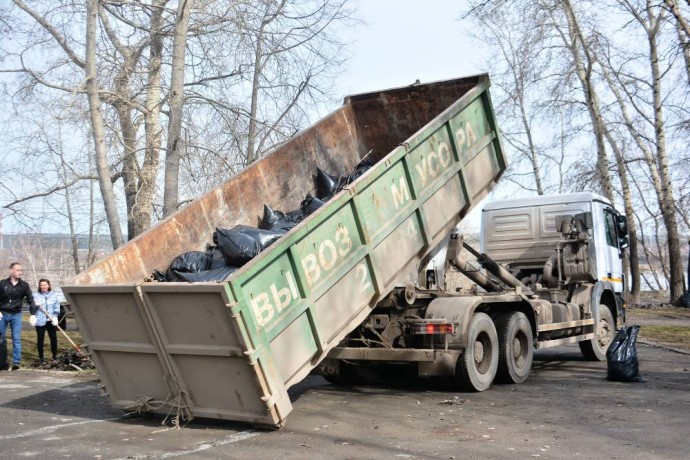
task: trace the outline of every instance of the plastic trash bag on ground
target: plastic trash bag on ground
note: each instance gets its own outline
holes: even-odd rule
[[[639,373],[638,360],[636,346],[636,341],[640,326],[636,325],[619,330],[610,345],[606,353],[607,359],[607,379],[612,381],[627,382],[639,382],[643,381]]]
[[[681,301],[682,306],[686,308],[690,308],[690,290],[689,290],[682,296]]]

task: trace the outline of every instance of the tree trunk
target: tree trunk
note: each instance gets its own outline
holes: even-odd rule
[[[144,160],[140,171],[138,191],[141,203],[136,216],[142,231],[150,227],[153,213],[153,203],[155,191],[155,182],[159,164],[161,140],[160,114],[161,104],[161,70],[163,46],[162,15],[164,6],[168,0],[155,0],[152,6],[147,84],[146,109],[144,116],[145,140],[145,149]]]
[[[520,84],[517,76],[513,74],[516,86],[517,93],[522,123],[527,137],[532,170],[538,195],[543,195],[544,191],[542,181],[538,159],[539,156],[534,143],[532,133],[530,122],[526,112],[524,96],[524,85]]]
[[[134,64],[130,58],[126,57],[115,79],[116,100],[112,103],[118,115],[123,149],[122,174],[127,212],[127,233],[129,241],[142,231],[136,225],[135,211],[139,197],[137,195],[137,185],[138,167],[136,155],[137,145],[136,130],[131,117],[131,104],[129,98],[129,82],[133,69]]]
[[[569,0],[564,0],[563,5],[567,22],[570,41],[567,45],[570,50],[574,60],[576,73],[581,83],[595,138],[597,153],[597,170],[599,174],[599,179],[603,194],[613,203],[614,201],[613,189],[609,171],[608,158],[605,146],[605,125],[600,106],[600,100],[592,81],[592,67],[594,62],[589,49],[589,44],[582,32],[575,12]],[[587,61],[586,66],[583,64],[577,42],[581,44],[582,51]]]
[[[628,226],[629,242],[628,257],[624,259],[624,273],[630,272],[629,297],[628,301],[634,303],[638,303],[641,288],[640,285],[640,273],[638,247],[637,225],[633,216],[634,211],[632,194],[630,189],[625,161],[623,153],[613,138],[608,129],[604,132],[614,154],[619,177],[621,183],[625,212],[628,217]]]
[[[677,222],[675,215],[675,199],[673,193],[673,188],[669,170],[669,164],[666,143],[665,123],[662,105],[661,73],[659,67],[657,40],[658,27],[648,29],[648,37],[653,90],[654,124],[657,152],[657,159],[662,190],[662,199],[660,206],[667,233],[667,241],[669,256],[669,266],[670,278],[669,282],[670,302],[676,302],[683,294],[683,269],[680,251],[680,241]],[[662,20],[658,16],[657,21]],[[648,10],[650,4],[648,0]]]
[[[66,186],[65,191],[65,199],[68,223],[70,235],[71,251],[71,255],[74,266],[75,275],[80,273],[80,268],[78,246],[78,241],[74,223],[74,215],[72,210],[70,188]],[[67,169],[63,158],[61,154],[61,167],[63,180],[65,180],[67,176]]]
[[[277,6],[275,12],[271,13],[267,11],[262,20],[256,40],[256,46],[254,56],[254,70],[252,78],[252,86],[250,110],[248,129],[248,136],[246,158],[246,165],[253,163],[258,157],[256,149],[257,139],[258,109],[258,105],[260,89],[260,81],[263,71],[264,49],[265,31],[266,27],[282,13],[287,0],[282,0]]]
[[[679,43],[684,59],[686,70],[686,75],[690,85],[690,26],[683,16],[677,3],[677,0],[665,0],[664,3],[675,18],[675,25]]]
[[[169,113],[166,154],[163,213],[164,217],[168,216],[176,211],[179,203],[179,176],[180,146],[184,97],[184,71],[186,44],[190,16],[193,0],[182,0],[178,3],[177,14],[177,19],[174,32],[172,66],[170,96],[169,101]]]
[[[89,106],[89,111],[95,150],[96,163],[100,189],[110,232],[113,249],[120,247],[123,243],[123,237],[118,215],[117,203],[112,184],[105,144],[105,126],[100,106],[100,99],[98,91],[96,65],[96,35],[98,11],[98,0],[86,0],[87,12],[86,37],[86,64],[85,71],[86,83],[85,83]]]

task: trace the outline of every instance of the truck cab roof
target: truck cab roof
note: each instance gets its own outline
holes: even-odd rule
[[[507,208],[530,207],[537,205],[563,204],[598,201],[606,204],[611,205],[610,201],[602,195],[590,192],[580,192],[576,193],[551,195],[540,195],[527,197],[498,200],[488,203],[483,207],[483,212]]]

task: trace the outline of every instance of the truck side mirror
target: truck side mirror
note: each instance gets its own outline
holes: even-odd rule
[[[627,220],[626,216],[622,215],[616,215],[615,218],[620,249],[624,249],[629,247],[629,242],[628,231]]]
[[[628,235],[628,231],[627,220],[626,216],[622,215],[616,215],[615,218],[617,226],[618,233],[621,237],[626,236]]]

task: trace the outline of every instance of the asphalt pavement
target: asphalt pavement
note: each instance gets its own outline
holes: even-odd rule
[[[266,431],[244,424],[196,419],[179,429],[163,424],[164,417],[132,418],[111,407],[107,398],[99,393],[97,376],[63,372],[48,372],[24,369],[0,374],[0,455],[4,458],[126,458],[130,459],[197,458],[343,458],[437,458],[441,459],[480,458],[687,459],[690,448],[690,355],[639,344],[639,361],[644,383],[621,383],[605,381],[606,363],[583,362],[576,346],[537,353],[531,378],[522,385],[495,385],[484,393],[461,393],[428,381],[390,383],[384,386],[338,387],[312,375],[291,390],[294,408],[281,431]]]

